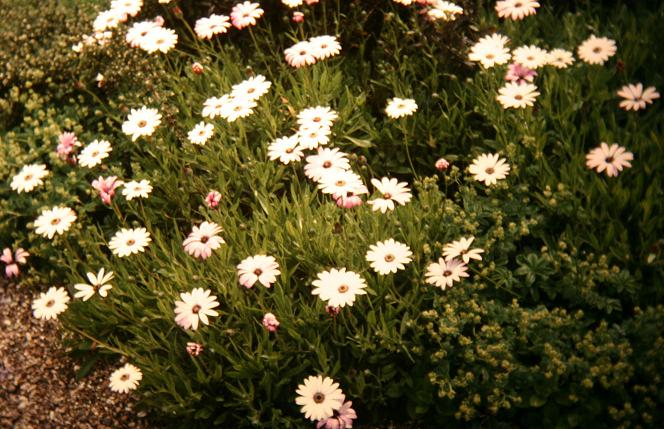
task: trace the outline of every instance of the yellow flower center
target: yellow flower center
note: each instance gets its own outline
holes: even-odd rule
[[[345,293],[349,290],[349,286],[344,284],[343,284],[338,287],[338,292],[341,293]]]

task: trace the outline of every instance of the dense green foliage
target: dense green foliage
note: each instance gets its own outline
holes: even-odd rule
[[[664,171],[662,101],[636,113],[621,111],[615,93],[622,85],[638,81],[664,89],[664,53],[655,49],[664,10],[643,4],[633,9],[619,3],[610,9],[584,3],[541,8],[536,15],[519,22],[499,22],[491,4],[464,2],[466,15],[451,23],[427,23],[416,12],[389,1],[324,1],[306,8],[304,24],[291,23],[287,10],[276,1],[262,2],[267,15],[257,26],[204,42],[191,36],[191,27],[198,16],[229,12],[232,2],[180,2],[181,12],[149,1],[139,19],[161,14],[180,37],[177,50],[160,57],[127,48],[119,30],[109,45],[76,55],[70,48],[91,27],[66,8],[62,20],[32,19],[35,31],[27,35],[18,26],[0,31],[7,63],[35,57],[22,68],[3,72],[0,94],[3,109],[0,166],[0,245],[27,248],[32,255],[25,285],[56,281],[69,289],[103,267],[116,273],[107,299],[74,300],[59,319],[72,334],[68,344],[87,369],[100,358],[124,357],[144,371],[138,394],[159,420],[176,427],[311,427],[295,405],[295,389],[308,375],[325,374],[337,381],[359,414],[358,425],[402,421],[413,427],[653,427],[664,417],[663,296]],[[367,204],[345,211],[315,189],[298,164],[285,166],[267,158],[267,145],[296,129],[296,112],[315,105],[329,105],[339,114],[330,144],[350,154],[351,168],[365,179],[393,176],[411,184],[414,200],[382,215]],[[504,110],[495,98],[506,68],[483,69],[466,61],[469,44],[495,29],[511,38],[511,48],[526,44],[573,50],[592,33],[616,39],[618,54],[602,67],[577,62],[567,69],[542,68],[535,80],[541,93],[532,109]],[[252,115],[232,123],[214,119],[215,134],[204,147],[190,144],[186,135],[201,119],[202,102],[254,74],[264,74],[273,84]],[[470,277],[444,291],[424,282],[426,266],[441,257],[443,244],[471,235],[485,253],[470,265]],[[317,272],[341,266],[363,275],[369,291],[333,318],[310,289]],[[94,170],[70,166],[54,155],[58,133],[75,130],[83,142],[104,138],[112,142],[112,155]],[[174,301],[194,287],[209,289],[220,299],[220,316],[193,332],[174,324]],[[343,54],[304,68],[292,69],[283,60],[283,50],[295,41],[322,34],[338,34]],[[370,245],[391,237],[410,246],[414,260],[395,275],[374,274],[364,257]],[[584,156],[601,142],[617,142],[636,154],[631,167],[612,179],[586,168]],[[148,199],[127,201],[118,194],[107,207],[88,184],[99,175],[150,181],[154,188]],[[236,264],[255,253],[273,255],[282,273],[271,289],[238,285]],[[194,260],[181,246],[193,226],[205,220],[222,225],[225,244],[206,261]],[[33,233],[32,222],[43,209],[58,204],[74,208],[79,219],[66,234],[48,240]],[[481,153],[500,153],[512,167],[507,179],[490,188],[474,180],[466,168]],[[120,129],[130,108],[158,107],[163,120],[155,135],[132,142]],[[120,227],[146,227],[153,239],[144,253],[118,259],[106,245]],[[15,194],[8,183],[24,163],[45,162],[51,171],[44,186],[29,194]],[[394,121],[383,114],[388,98],[413,97],[420,107],[414,115]],[[264,313],[273,312],[282,323],[275,334],[260,325]],[[204,197],[212,188],[224,195],[217,209],[205,207]],[[184,348],[190,340],[205,345],[203,354],[192,358]],[[439,173],[433,164],[441,156],[450,161],[450,169]],[[97,88],[95,74],[103,73],[108,84]],[[200,76],[190,70],[197,61],[206,69]]]

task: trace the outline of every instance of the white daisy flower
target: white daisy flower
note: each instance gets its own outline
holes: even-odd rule
[[[313,37],[309,39],[309,45],[312,51],[312,55],[318,60],[326,59],[327,58],[338,55],[341,50],[341,46],[336,37],[337,36],[333,36],[325,35],[323,36]]]
[[[574,63],[574,58],[573,53],[564,49],[557,48],[550,51],[548,55],[548,64],[560,69],[566,68],[570,65]]]
[[[411,257],[412,253],[408,246],[391,238],[382,242],[378,242],[374,245],[370,245],[370,249],[366,254],[366,260],[370,262],[370,266],[378,273],[382,275],[386,275],[390,273],[396,273],[399,269],[404,270],[406,264],[412,261]]]
[[[111,9],[128,15],[132,17],[136,16],[140,11],[143,4],[143,0],[113,0],[111,3]]]
[[[537,90],[537,86],[529,83],[525,84],[521,84],[513,82],[507,82],[504,86],[499,89],[499,94],[495,97],[505,109],[510,108],[524,108],[528,106],[533,106],[537,96],[541,94]]]
[[[463,237],[459,240],[446,244],[443,248],[443,255],[448,262],[456,257],[460,257],[464,263],[468,264],[471,259],[482,260],[481,253],[484,253],[484,249],[478,248],[470,249],[470,246],[474,240],[473,236],[467,238]]]
[[[446,262],[443,258],[439,258],[438,263],[430,263],[425,274],[425,281],[444,290],[448,287],[452,287],[454,282],[459,282],[462,277],[469,277],[466,264],[456,259],[451,259]]]
[[[202,116],[212,119],[218,116],[222,116],[223,108],[226,104],[232,103],[233,97],[227,94],[219,98],[215,97],[210,97],[204,102],[204,106],[202,112]]]
[[[389,101],[385,110],[387,116],[393,119],[397,119],[403,117],[412,115],[418,108],[418,107],[414,99],[404,99],[395,97]]]
[[[267,288],[270,288],[272,284],[276,282],[276,276],[280,274],[279,265],[274,257],[263,255],[257,255],[246,258],[237,265],[237,270],[240,284],[247,288],[251,288],[257,281]]]
[[[195,24],[195,31],[198,37],[202,39],[209,39],[218,34],[225,34],[231,26],[229,16],[212,14],[211,16],[198,19]]]
[[[94,140],[83,148],[78,158],[79,165],[90,168],[95,166],[101,163],[103,159],[107,158],[112,150],[110,142],[103,140]]]
[[[306,176],[315,181],[319,181],[324,174],[331,171],[333,172],[339,170],[343,171],[351,169],[346,153],[342,152],[337,148],[319,148],[316,155],[307,156],[304,171]]]
[[[139,109],[131,109],[131,112],[127,119],[122,125],[122,129],[125,134],[132,137],[132,141],[136,141],[140,136],[151,136],[159,125],[160,125],[162,116],[157,109],[144,106]]]
[[[204,221],[200,226],[193,226],[192,231],[183,243],[184,250],[189,254],[193,256],[204,260],[211,256],[212,251],[220,247],[225,241],[218,235],[223,229],[218,225],[216,223]]]
[[[140,181],[132,181],[124,183],[124,187],[122,191],[122,195],[125,196],[126,200],[131,200],[135,198],[147,198],[153,188],[148,180],[144,179]]]
[[[114,278],[114,273],[110,270],[107,274],[103,268],[101,268],[98,273],[88,272],[87,275],[90,284],[80,283],[73,286],[78,292],[73,296],[76,298],[81,298],[85,302],[97,293],[102,297],[106,297],[109,291],[113,286],[107,283]]]
[[[320,146],[328,144],[330,139],[331,129],[326,127],[306,125],[300,127],[296,135],[300,146],[303,149],[315,149]]]
[[[29,165],[24,165],[19,173],[12,177],[10,188],[20,194],[22,192],[31,192],[34,188],[43,184],[43,178],[49,174],[45,164],[27,164]]]
[[[155,27],[150,30],[146,36],[141,39],[140,48],[146,51],[150,54],[157,52],[167,53],[169,51],[177,44],[178,37],[174,30],[161,27]]]
[[[316,58],[313,46],[307,41],[302,41],[284,50],[284,55],[286,60],[290,66],[297,68],[307,65],[310,65],[316,63]]]
[[[605,171],[608,177],[616,177],[624,167],[631,167],[631,162],[633,159],[633,153],[626,151],[626,147],[622,147],[616,144],[610,146],[603,141],[600,146],[590,151],[586,156],[586,164],[587,168],[594,169],[599,173]]]
[[[47,209],[43,210],[40,216],[35,220],[34,225],[36,229],[36,233],[48,238],[52,239],[55,234],[61,234],[69,229],[77,217],[75,212],[70,207],[58,207],[56,206],[51,209]]]
[[[270,160],[278,160],[284,164],[300,161],[303,156],[302,149],[298,146],[299,142],[296,134],[292,136],[278,138],[268,146],[268,156]]]
[[[547,64],[550,59],[549,53],[545,50],[533,45],[523,46],[513,49],[512,58],[513,61],[533,70],[541,67]]]
[[[471,61],[480,62],[484,68],[490,68],[496,65],[505,64],[510,60],[511,56],[509,49],[505,45],[510,42],[508,37],[496,33],[494,34],[485,36],[472,46],[469,54],[469,58]]]
[[[188,134],[188,138],[191,143],[199,145],[204,145],[207,141],[214,133],[214,126],[201,120]]]
[[[263,75],[257,75],[237,84],[232,87],[231,97],[253,101],[257,100],[268,92],[272,84],[271,82],[267,80]]]
[[[642,83],[637,83],[636,85],[630,84],[623,86],[616,94],[625,99],[620,101],[619,107],[627,111],[631,110],[635,111],[646,108],[648,104],[652,104],[654,99],[658,99],[660,95],[653,86],[647,87],[644,91]]]
[[[141,21],[133,24],[127,32],[125,39],[127,43],[131,46],[136,48],[141,46],[144,42],[145,37],[149,34],[152,29],[160,26],[154,21]]]
[[[506,160],[499,158],[499,154],[482,154],[475,158],[469,168],[469,172],[474,175],[474,179],[485,183],[485,185],[492,185],[497,183],[497,180],[505,179],[509,173],[510,167]]]
[[[123,228],[116,233],[109,243],[109,248],[113,253],[119,257],[123,257],[141,252],[146,248],[151,240],[150,235],[146,228],[139,228],[131,229]]]
[[[500,18],[508,18],[514,20],[520,20],[527,16],[536,14],[536,10],[540,5],[537,1],[529,0],[502,0],[496,2],[495,9]]]
[[[212,308],[218,307],[220,304],[217,300],[217,296],[211,295],[211,290],[205,290],[201,288],[195,288],[190,292],[184,292],[180,294],[182,301],[175,301],[176,306],[175,311],[175,320],[177,324],[185,329],[197,330],[199,321],[209,326],[209,317],[215,317],[220,314]]]
[[[318,188],[325,194],[330,194],[335,198],[345,197],[350,194],[359,195],[369,193],[366,187],[363,183],[361,177],[351,171],[327,169],[320,178]]]
[[[126,21],[126,15],[120,11],[111,9],[100,12],[95,19],[93,23],[93,30],[98,33],[103,32],[108,29],[112,29],[117,27],[120,22]]]
[[[252,100],[239,98],[235,98],[231,97],[230,101],[222,105],[220,112],[220,116],[225,119],[229,122],[233,122],[239,118],[243,118],[248,116],[252,114],[253,110],[256,106],[256,102]]]
[[[337,269],[333,268],[329,271],[324,271],[317,274],[318,278],[311,283],[316,287],[312,291],[312,295],[319,295],[320,299],[327,302],[327,305],[334,307],[352,306],[355,300],[355,295],[362,295],[366,294],[365,288],[366,286],[365,280],[356,273],[351,271],[346,271],[346,268]]]
[[[577,50],[578,57],[585,62],[589,64],[595,64],[602,65],[611,57],[616,54],[616,45],[614,40],[603,37],[599,38],[594,35],[592,35],[580,45]]]
[[[317,106],[315,107],[307,108],[299,112],[297,118],[297,122],[300,127],[320,127],[331,128],[334,122],[338,117],[337,112],[327,106]]]
[[[394,210],[395,206],[395,202],[401,205],[404,205],[411,200],[412,195],[406,182],[398,182],[398,180],[394,178],[390,179],[385,177],[380,180],[372,179],[371,182],[376,189],[382,194],[382,197],[366,202],[372,206],[372,210],[376,211],[380,210],[383,214],[388,210]]]
[[[432,20],[451,21],[455,20],[458,15],[462,15],[464,12],[463,8],[453,3],[448,1],[438,0],[428,1],[431,8],[426,12],[428,18]]]
[[[50,287],[46,293],[41,293],[39,298],[35,299],[32,304],[33,314],[35,318],[48,320],[51,319],[57,319],[57,316],[68,308],[68,304],[70,298],[65,289],[61,287]]]
[[[131,390],[135,390],[137,388],[142,377],[142,373],[139,368],[131,364],[127,363],[122,367],[114,371],[110,376],[110,381],[109,386],[112,391],[120,393],[127,393]]]
[[[326,419],[333,416],[335,410],[341,408],[345,397],[341,390],[338,383],[328,377],[316,376],[309,376],[304,380],[304,384],[299,384],[296,392],[299,396],[296,399],[296,404],[301,406],[301,412],[306,415],[304,416],[312,421]]]

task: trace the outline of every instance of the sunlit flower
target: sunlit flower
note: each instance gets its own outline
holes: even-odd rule
[[[193,256],[204,260],[211,256],[213,250],[219,248],[225,241],[218,235],[223,229],[218,225],[216,223],[204,221],[200,226],[193,226],[192,231],[183,243],[184,250],[189,254]]]
[[[185,329],[197,330],[199,321],[209,326],[209,321],[208,316],[215,317],[220,314],[212,308],[218,307],[220,304],[217,300],[217,296],[211,295],[211,290],[205,290],[202,288],[195,288],[190,292],[184,292],[180,294],[182,301],[175,301],[176,306],[175,311],[176,316],[175,320],[177,324]]]
[[[553,66],[557,68],[566,68],[574,62],[574,58],[572,52],[562,49],[552,49],[554,50],[549,51],[548,56],[548,64]]]
[[[315,181],[319,181],[320,179],[326,172],[339,170],[344,171],[349,169],[350,165],[346,153],[342,152],[337,148],[319,148],[316,155],[311,155],[306,157],[306,164],[304,168],[305,175]]]
[[[541,94],[537,90],[537,86],[529,83],[525,84],[520,84],[512,82],[509,82],[499,89],[499,94],[495,97],[505,109],[510,108],[524,108],[528,106],[533,106],[537,96]]]
[[[112,289],[112,285],[108,284],[114,277],[114,273],[110,270],[107,274],[102,267],[97,274],[89,271],[86,275],[91,284],[80,283],[73,286],[78,292],[73,296],[76,298],[82,298],[85,302],[97,293],[102,297],[107,297],[109,289]]]
[[[470,247],[475,238],[472,236],[468,238],[463,237],[460,239],[444,245],[443,250],[443,255],[447,261],[451,260],[458,257],[465,263],[468,264],[471,259],[478,260],[482,260],[481,253],[484,253],[484,249],[478,248],[471,249]]]
[[[262,17],[264,13],[263,9],[261,9],[259,3],[252,3],[246,0],[245,2],[236,4],[232,9],[231,15],[232,23],[237,29],[241,29],[250,26],[256,25],[258,19]]]
[[[303,156],[302,150],[299,146],[297,135],[293,135],[291,136],[278,138],[268,146],[268,156],[270,160],[279,160],[281,163],[286,164],[299,161]]]
[[[335,410],[340,409],[345,398],[338,384],[328,377],[316,376],[309,376],[304,380],[304,384],[299,384],[296,392],[299,396],[296,399],[296,404],[301,406],[301,412],[305,414],[305,417],[312,421],[325,419],[332,416]]]
[[[149,233],[146,228],[142,228],[129,229],[123,228],[114,235],[109,244],[109,248],[113,253],[119,257],[123,257],[141,252],[143,252],[145,248],[152,241]]]
[[[395,97],[389,101],[385,110],[388,117],[395,119],[403,117],[412,115],[418,108],[418,107],[414,99],[403,99]]]
[[[160,125],[162,116],[156,109],[144,106],[139,109],[132,109],[127,119],[122,126],[122,130],[126,135],[130,135],[132,137],[132,141],[136,141],[140,136],[150,136],[155,132],[156,127]]]
[[[427,17],[431,20],[452,21],[456,19],[458,15],[462,15],[464,12],[463,8],[453,3],[448,1],[438,0],[427,1],[430,7],[426,12]]]
[[[279,265],[274,257],[265,255],[254,255],[246,258],[237,265],[237,270],[240,284],[247,288],[252,288],[257,281],[267,288],[270,288],[276,281],[276,276],[280,274]]]
[[[31,255],[22,248],[18,247],[13,255],[11,248],[5,248],[1,256],[0,257],[0,261],[6,264],[5,269],[5,274],[7,278],[19,277],[20,271],[19,264],[24,265],[27,261],[27,257]]]
[[[606,143],[602,142],[600,146],[590,151],[586,156],[586,166],[591,169],[595,169],[599,173],[606,171],[607,176],[612,177],[617,176],[624,167],[631,167],[630,161],[634,160],[632,152],[627,152],[625,147],[614,144],[610,146]]]
[[[157,52],[167,53],[169,51],[177,45],[178,37],[174,30],[157,26],[152,28],[145,37],[141,38],[140,48],[151,54]]]
[[[70,298],[65,289],[61,287],[50,287],[46,293],[41,293],[39,298],[35,299],[32,304],[33,314],[35,318],[48,320],[51,319],[57,319],[58,315],[67,309]]]
[[[352,401],[348,401],[344,402],[345,396],[342,398],[343,405],[339,409],[334,411],[333,415],[325,419],[323,419],[317,422],[316,429],[343,429],[352,428],[354,419],[357,419],[357,415],[355,411],[352,407]]]
[[[69,229],[77,217],[75,212],[71,208],[65,207],[56,207],[43,210],[40,216],[35,220],[34,225],[36,229],[36,233],[48,238],[52,239],[55,234],[61,234]]]
[[[125,183],[122,192],[123,196],[125,196],[126,200],[131,200],[135,198],[148,198],[149,195],[153,188],[151,185],[149,180],[144,179],[139,181],[132,181]]]
[[[118,13],[123,13],[132,17],[136,16],[140,11],[143,4],[143,0],[113,0],[111,3],[111,9],[120,12]]]
[[[370,245],[370,249],[366,254],[366,260],[370,262],[370,266],[378,273],[382,275],[386,275],[390,273],[395,273],[399,270],[405,269],[405,264],[411,262],[412,253],[408,246],[393,239],[389,239],[382,242],[378,242],[374,245]]]
[[[303,149],[315,149],[320,146],[328,144],[330,139],[331,129],[327,127],[317,126],[301,126],[296,134],[300,147]]]
[[[318,106],[304,109],[298,113],[297,120],[298,125],[302,128],[305,127],[320,127],[331,128],[334,122],[338,118],[338,114],[328,106]]]
[[[222,105],[219,116],[225,119],[229,122],[233,122],[239,118],[243,118],[252,114],[253,110],[256,106],[256,102],[250,99],[231,97],[229,101]]]
[[[102,140],[94,140],[83,148],[78,158],[79,165],[90,168],[95,166],[101,163],[103,159],[107,158],[112,149],[111,145],[108,141]]]
[[[471,61],[480,62],[484,68],[489,68],[495,65],[505,64],[510,60],[511,56],[509,49],[505,46],[509,41],[508,37],[495,33],[497,34],[488,35],[482,38],[472,46],[469,54],[469,58]]]
[[[198,37],[202,39],[209,39],[218,34],[225,34],[231,26],[228,16],[212,14],[211,16],[198,19],[195,24],[195,31]]]
[[[355,300],[356,295],[362,295],[366,294],[365,288],[366,286],[365,280],[356,273],[351,271],[346,271],[346,268],[337,269],[333,268],[329,271],[323,271],[317,275],[318,278],[311,283],[316,287],[312,291],[312,295],[319,295],[320,299],[327,302],[328,305],[337,307],[352,306]]]
[[[266,313],[263,318],[262,321],[263,326],[270,332],[276,332],[280,324],[280,323],[274,314],[270,313]]]
[[[387,212],[387,210],[394,210],[395,206],[395,202],[401,205],[405,205],[413,197],[406,182],[400,182],[395,178],[390,179],[385,177],[380,180],[372,179],[371,182],[376,189],[383,195],[379,198],[367,202],[371,205],[374,212],[379,210],[383,213]]]
[[[506,160],[500,158],[498,154],[482,154],[475,158],[469,168],[469,172],[474,175],[474,180],[483,182],[487,185],[492,185],[497,183],[497,180],[505,179],[509,173],[510,167]]]
[[[527,0],[502,0],[496,2],[495,9],[500,18],[508,18],[514,20],[520,20],[527,16],[536,14],[536,10],[540,5],[537,1]]]
[[[202,116],[212,119],[218,116],[222,115],[223,110],[222,110],[225,105],[229,103],[233,100],[233,96],[227,94],[220,97],[210,97],[204,102],[204,106],[202,112]]]
[[[271,82],[267,80],[263,75],[258,75],[251,77],[238,84],[233,85],[231,95],[234,98],[240,98],[253,101],[257,100],[268,92],[272,84]]]
[[[578,47],[577,52],[580,59],[589,64],[595,64],[602,65],[617,52],[615,41],[604,37],[599,38],[594,35],[592,35],[587,39]]]
[[[636,85],[630,84],[623,86],[616,94],[625,99],[620,101],[619,106],[620,107],[625,110],[633,110],[635,111],[646,108],[648,104],[652,104],[653,100],[659,98],[660,95],[653,86],[647,87],[644,91],[642,83],[637,83]]]
[[[439,258],[438,263],[430,263],[425,274],[425,281],[444,290],[448,287],[452,287],[454,282],[459,282],[462,277],[469,277],[466,264],[456,259],[451,259],[446,262],[443,258]]]
[[[306,65],[310,65],[316,62],[316,52],[310,42],[306,41],[301,41],[283,51],[287,62],[293,67],[298,68]]]
[[[529,46],[522,46],[515,49],[512,53],[512,60],[517,63],[530,69],[536,69],[545,65],[550,61],[549,52],[534,45]]]
[[[153,28],[161,26],[154,21],[141,21],[133,24],[127,32],[125,39],[127,43],[131,46],[136,48],[141,46],[144,43],[147,36]]]
[[[204,145],[207,141],[214,133],[214,126],[201,120],[188,134],[188,138],[191,143],[199,145]]]
[[[361,177],[351,171],[326,169],[319,181],[318,188],[325,194],[330,194],[335,198],[346,196],[350,194],[359,195],[369,193],[366,187],[363,183]]]
[[[309,39],[309,46],[311,50],[313,55],[317,60],[322,60],[334,56],[338,55],[341,50],[341,46],[336,37],[334,36],[325,35],[323,36],[313,37]]]
[[[100,12],[95,19],[93,23],[93,28],[95,32],[102,32],[108,29],[112,29],[117,27],[120,22],[124,22],[127,18],[126,14],[120,11],[111,9]]]
[[[100,176],[92,182],[92,187],[98,191],[102,200],[104,204],[110,205],[113,197],[115,193],[115,189],[123,184],[122,180],[118,180],[116,176],[110,176],[106,178]]]
[[[131,390],[135,390],[138,386],[143,375],[140,369],[132,364],[126,363],[124,366],[116,370],[111,374],[109,386],[112,391],[120,393],[127,393]]]
[[[29,164],[23,166],[19,173],[12,177],[10,188],[20,194],[22,192],[31,192],[34,188],[43,184],[43,178],[49,174],[45,164]]]

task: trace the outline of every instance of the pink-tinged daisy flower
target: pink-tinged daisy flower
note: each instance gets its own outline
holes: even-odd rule
[[[323,36],[313,37],[309,39],[309,45],[311,49],[313,56],[318,60],[322,60],[339,54],[341,50],[341,46],[336,37],[337,36],[333,36],[325,35]]]
[[[189,254],[200,259],[206,259],[212,254],[212,250],[219,248],[225,241],[218,235],[223,229],[215,223],[205,221],[199,226],[194,226],[192,231],[183,243],[184,250]]]
[[[331,128],[334,122],[338,117],[337,112],[327,106],[318,106],[304,109],[298,113],[297,122],[300,128],[313,128],[318,127],[327,128]]]
[[[659,98],[660,95],[653,86],[647,87],[644,91],[642,83],[637,83],[636,85],[630,84],[623,86],[616,94],[625,99],[619,102],[619,107],[627,111],[632,110],[636,111],[647,107],[647,104],[652,104],[653,100]]]
[[[111,9],[100,12],[95,19],[93,23],[93,28],[96,33],[103,32],[108,29],[112,29],[117,27],[119,23],[127,20],[126,14],[120,11]]]
[[[536,69],[545,65],[550,61],[549,52],[534,45],[522,46],[515,49],[512,54],[512,58],[513,62],[520,64],[530,69]]]
[[[348,271],[344,268],[338,269],[333,268],[329,271],[324,271],[317,274],[318,278],[311,283],[316,287],[312,291],[312,295],[319,295],[320,299],[324,301],[329,305],[336,307],[352,306],[355,300],[356,295],[362,295],[366,294],[365,288],[366,284],[365,280],[356,273],[351,271]]]
[[[342,152],[337,148],[319,148],[316,155],[311,155],[306,157],[306,164],[304,168],[305,175],[314,181],[318,181],[326,172],[339,170],[343,172],[351,168],[346,153]]]
[[[337,410],[335,410],[332,416],[317,422],[316,429],[343,429],[352,428],[353,420],[357,419],[357,415],[355,411],[352,407],[352,401],[347,401]],[[345,399],[345,395],[342,400],[342,403]]]
[[[195,288],[190,292],[184,292],[180,294],[182,301],[175,301],[175,320],[177,324],[185,329],[197,330],[199,321],[209,326],[209,321],[208,317],[215,317],[219,315],[213,308],[217,307],[221,304],[217,300],[217,296],[211,295],[211,290],[205,290],[201,288]]]
[[[76,147],[81,145],[76,136],[74,132],[65,132],[59,135],[59,142],[57,147],[56,152],[59,158],[71,163],[76,164],[76,158],[74,152]]]
[[[65,207],[56,207],[43,210],[40,216],[35,220],[34,224],[36,233],[48,238],[52,239],[55,234],[61,234],[69,229],[77,217],[75,212],[71,208]]]
[[[449,261],[455,258],[460,257],[464,263],[468,264],[471,259],[478,260],[482,260],[481,253],[485,253],[483,249],[479,248],[470,249],[470,246],[474,240],[472,236],[468,238],[463,237],[459,240],[446,244],[443,248],[443,255],[447,261]]]
[[[349,209],[362,205],[363,201],[359,195],[353,194],[348,194],[344,196],[339,196],[335,197],[336,202],[337,206],[342,208]]]
[[[495,97],[505,109],[510,108],[525,108],[529,106],[533,106],[537,96],[541,94],[536,90],[538,89],[536,85],[528,83],[524,84],[520,84],[512,82],[509,82],[499,89],[499,94]]]
[[[249,78],[238,84],[233,85],[232,88],[231,97],[253,101],[256,101],[268,92],[272,84],[271,82],[267,80],[263,75],[258,75]]]
[[[294,11],[291,20],[296,23],[300,23],[304,22],[304,13],[298,11]]]
[[[561,69],[566,68],[574,62],[574,58],[572,52],[562,49],[557,48],[550,51],[549,53],[548,64]]]
[[[19,264],[24,265],[27,261],[27,257],[31,255],[22,248],[18,247],[12,256],[11,248],[5,248],[3,251],[2,256],[0,256],[0,261],[6,264],[5,269],[5,274],[7,278],[18,277],[20,273]]]
[[[237,29],[241,29],[250,26],[256,25],[258,19],[262,17],[264,13],[264,10],[260,8],[260,3],[253,3],[246,1],[243,3],[238,3],[232,8],[231,17],[232,23]]]
[[[118,180],[116,176],[110,176],[106,178],[100,176],[92,182],[92,187],[98,191],[102,200],[104,204],[109,205],[111,204],[111,200],[115,193],[115,189],[123,184],[122,180]]]
[[[527,16],[536,14],[536,10],[540,5],[537,1],[527,0],[502,0],[496,2],[495,9],[500,18],[508,18],[514,20],[520,20]]]
[[[316,58],[314,49],[310,42],[306,41],[301,41],[290,47],[285,50],[284,53],[285,58],[289,65],[296,68],[316,63]]]
[[[615,41],[604,37],[599,38],[594,35],[592,35],[587,39],[578,47],[577,52],[580,59],[589,64],[595,64],[602,65],[617,52]]]
[[[143,22],[138,22],[132,25],[128,31],[125,37],[126,42],[132,47],[137,48],[141,46],[144,42],[146,37],[150,32],[153,28],[161,26],[154,21],[141,21]]]
[[[366,254],[365,258],[369,262],[371,267],[378,273],[382,275],[386,275],[391,273],[395,273],[399,270],[405,269],[405,265],[412,261],[412,252],[408,246],[393,239],[389,239],[382,242],[378,242],[374,245],[370,245],[370,249]]]
[[[269,288],[277,281],[276,276],[280,274],[279,265],[274,257],[265,255],[254,255],[246,258],[237,265],[237,271],[240,284],[247,288],[252,288],[257,281],[267,288]]]
[[[438,262],[429,264],[425,277],[425,281],[444,290],[448,287],[452,287],[454,282],[460,281],[462,277],[469,277],[466,264],[456,259],[451,259],[446,262],[443,258],[439,258]]]
[[[263,326],[270,332],[276,332],[280,324],[280,323],[274,314],[270,313],[266,313],[263,318],[262,321]]]
[[[154,133],[156,129],[161,123],[162,115],[155,109],[144,106],[139,109],[132,109],[127,119],[122,126],[122,131],[127,135],[131,136],[133,142],[142,136],[150,136]]]
[[[131,390],[135,390],[138,386],[143,376],[141,370],[132,364],[126,363],[124,366],[116,370],[111,374],[109,386],[112,391],[120,393],[127,393]]]
[[[333,170],[329,169],[324,172],[319,181],[318,188],[325,194],[331,194],[335,199],[349,195],[359,195],[369,193],[366,187],[363,183],[361,177],[351,171],[339,170]]]
[[[434,165],[437,170],[440,171],[444,171],[448,168],[449,168],[450,163],[445,159],[443,158],[439,158],[435,163]]]
[[[371,182],[376,189],[382,194],[383,197],[368,201],[368,204],[372,205],[372,210],[376,211],[380,210],[383,214],[388,210],[394,210],[395,206],[395,202],[401,205],[404,205],[411,200],[412,195],[406,182],[398,182],[398,180],[394,178],[390,179],[385,177],[380,180],[372,179]]]
[[[297,135],[278,138],[268,146],[268,156],[270,160],[278,160],[284,164],[300,161],[303,156],[302,150],[299,146]]]
[[[607,176],[612,177],[617,176],[624,167],[631,167],[630,161],[634,160],[632,152],[627,152],[625,148],[613,143],[610,147],[607,143],[602,142],[600,146],[590,151],[586,156],[586,164],[587,168],[594,169],[599,173],[606,171]]]
[[[41,293],[39,297],[33,301],[32,306],[34,317],[47,320],[52,319],[57,319],[58,315],[67,309],[70,298],[65,289],[61,287],[50,287],[46,293]]]
[[[488,35],[482,38],[472,46],[469,55],[469,60],[476,62],[480,62],[484,68],[490,68],[496,65],[505,64],[510,60],[511,56],[509,49],[505,45],[510,42],[508,37],[495,33],[497,34]]]
[[[206,195],[205,201],[206,205],[210,208],[216,208],[219,204],[220,201],[222,197],[222,194],[217,191],[213,190]]]
[[[474,175],[474,180],[484,182],[486,186],[497,184],[497,180],[505,179],[509,173],[510,167],[506,160],[499,158],[499,154],[482,154],[475,158],[469,168],[469,172]]]
[[[296,399],[296,404],[301,406],[301,412],[305,414],[305,417],[312,421],[326,419],[333,416],[335,410],[339,410],[342,406],[345,398],[338,384],[328,377],[316,376],[310,376],[304,380],[304,384],[299,384],[296,392],[299,396]]]
[[[209,39],[218,34],[225,34],[231,26],[228,16],[214,14],[207,18],[201,18],[196,21],[195,26],[195,31],[198,37],[202,39]]]
[[[43,180],[49,173],[45,164],[29,164],[23,166],[20,172],[11,178],[10,188],[20,194],[22,192],[31,192],[34,188],[43,184]]]

